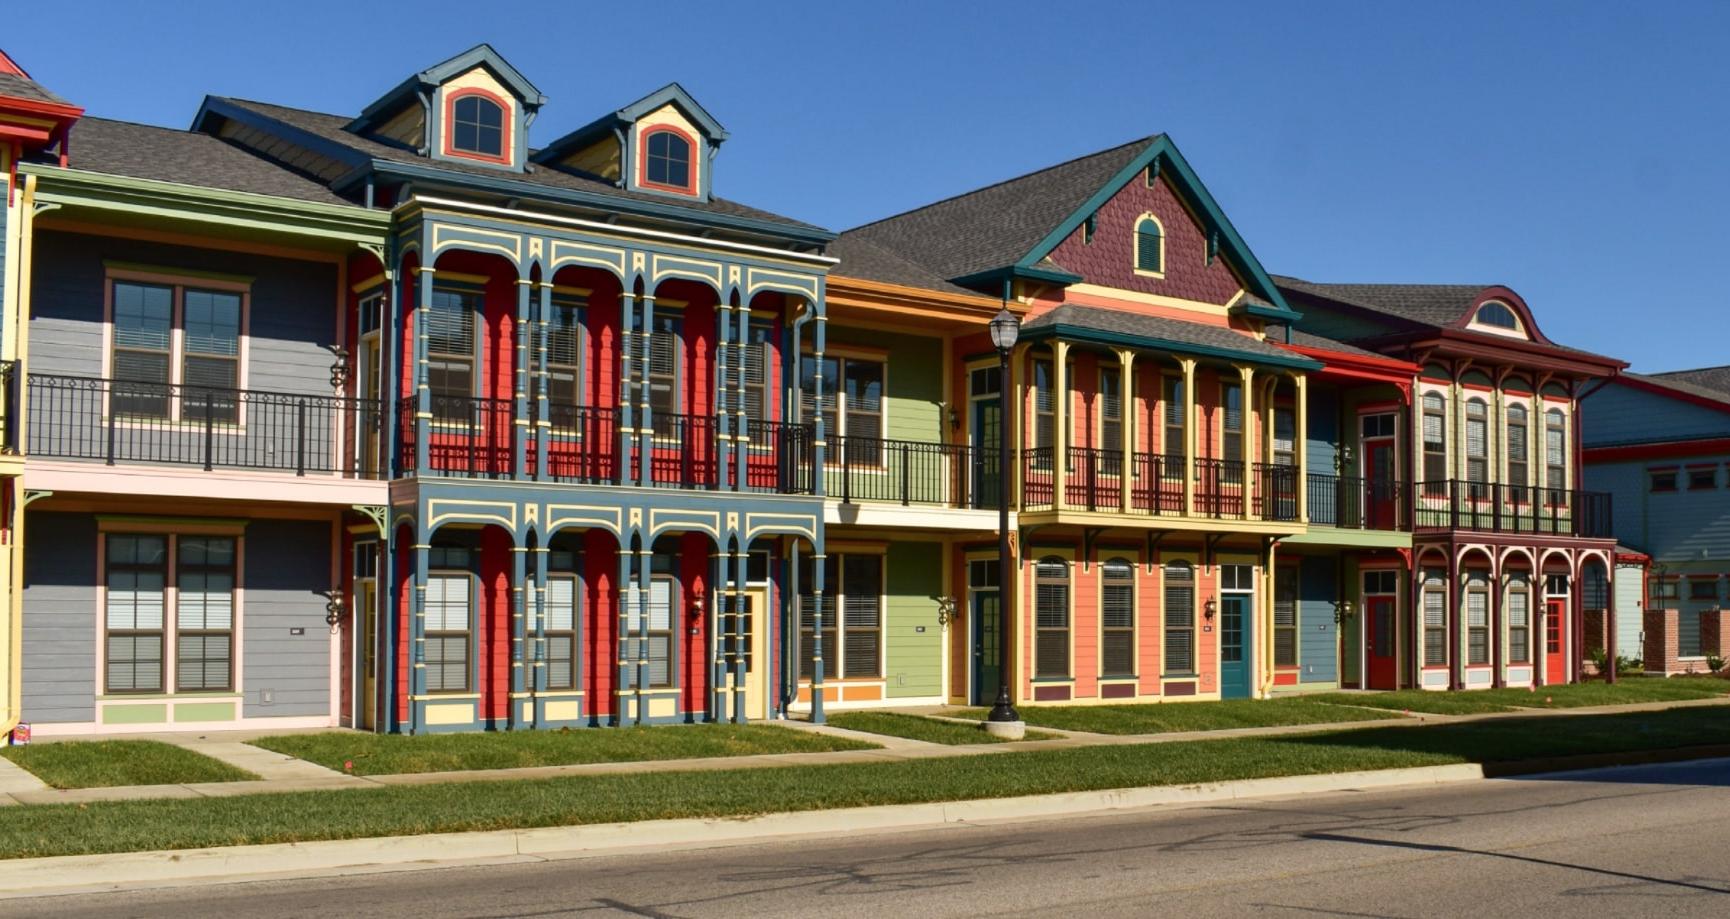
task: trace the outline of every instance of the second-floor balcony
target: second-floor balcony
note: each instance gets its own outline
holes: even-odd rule
[[[1358,530],[1397,531],[1406,529],[1409,516],[1406,501],[1409,490],[1405,483],[1394,480],[1383,480],[1315,473],[1306,476],[1308,523],[1313,526]]]
[[[1609,538],[1613,536],[1612,497],[1609,493],[1448,479],[1417,483],[1414,487],[1414,521],[1416,530],[1463,530],[1497,533]]]
[[[1126,496],[1124,451],[1074,446],[1067,449],[1061,502],[1057,495],[1057,478],[1052,448],[1036,448],[1023,451],[1023,511],[1074,510],[1097,513],[1128,513],[1134,516],[1192,516],[1219,519],[1246,519],[1290,523],[1299,520],[1297,468],[1289,465],[1200,458],[1188,462],[1184,456],[1135,452],[1128,456],[1128,480]],[[1186,464],[1193,483],[1186,486]]]

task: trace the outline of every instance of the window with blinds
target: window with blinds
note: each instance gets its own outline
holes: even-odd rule
[[[1276,666],[1293,667],[1298,666],[1298,570],[1291,567],[1279,567],[1275,569],[1274,586],[1274,615],[1273,632],[1274,660]]]
[[[1517,575],[1511,580],[1507,601],[1508,639],[1508,658],[1510,663],[1529,663],[1531,659],[1530,635],[1531,617],[1531,602],[1530,585],[1523,576]]]
[[[678,383],[682,319],[680,313],[670,308],[656,308],[650,331],[648,361],[642,372],[650,394],[648,400],[651,411],[651,426],[656,436],[673,436],[679,433],[679,422],[673,417],[679,413]]]
[[[550,689],[575,689],[576,625],[578,619],[578,586],[575,574],[551,573],[548,578],[543,600],[546,682]],[[560,571],[574,570],[571,553],[553,552],[552,566]]]
[[[475,394],[476,326],[477,316],[482,306],[481,291],[434,286],[427,320],[426,337],[428,384],[433,403],[432,412],[436,419],[454,422],[468,422],[472,411],[470,401]]]
[[[1445,494],[1447,474],[1446,439],[1446,401],[1439,393],[1431,392],[1424,395],[1422,401],[1422,430],[1424,461],[1423,475],[1428,486],[1427,493],[1432,495]]]
[[[1164,465],[1165,475],[1170,478],[1183,478],[1182,459],[1187,454],[1186,413],[1187,409],[1183,378],[1168,376],[1163,378],[1163,390],[1162,395],[1164,424],[1162,452],[1168,460]]]
[[[1101,567],[1101,675],[1107,677],[1133,677],[1136,671],[1135,614],[1135,566],[1125,559],[1117,558],[1105,562]]]
[[[1035,573],[1035,677],[1063,679],[1070,677],[1070,654],[1069,565],[1061,558],[1049,557],[1037,563]]]
[[[1118,462],[1124,449],[1124,418],[1120,368],[1115,365],[1101,368],[1099,390],[1100,446],[1107,454],[1109,463],[1105,471],[1115,474],[1119,471]]]
[[[1524,488],[1529,482],[1528,464],[1529,460],[1528,415],[1526,407],[1520,404],[1511,404],[1506,407],[1507,424],[1506,441],[1508,482],[1514,489],[1514,501],[1524,500]]]
[[[1466,402],[1465,439],[1467,480],[1471,483],[1481,484],[1489,482],[1488,469],[1487,407],[1483,400],[1471,399]],[[1474,497],[1484,497],[1484,489],[1473,489]]]
[[[1140,271],[1158,273],[1163,271],[1163,233],[1157,221],[1150,217],[1139,220],[1135,229],[1136,245],[1135,249],[1136,269]]]
[[[580,385],[582,370],[582,324],[587,302],[585,298],[557,294],[552,301],[546,328],[546,372],[545,383],[551,424],[556,428],[568,430],[576,426],[576,409],[580,401]],[[538,377],[535,382],[537,387],[541,385]]]
[[[1196,672],[1195,643],[1195,581],[1193,568],[1186,562],[1176,561],[1164,565],[1164,670],[1167,675],[1188,675]]]
[[[1489,645],[1488,588],[1482,575],[1474,575],[1468,583],[1466,594],[1467,661],[1469,665],[1489,664]]]
[[[1272,456],[1274,464],[1285,466],[1295,466],[1295,413],[1293,409],[1285,407],[1275,407],[1273,414],[1273,431]]]
[[[825,586],[820,609],[813,594],[814,564],[809,556],[801,556],[799,588],[800,612],[800,677],[809,679],[814,675],[814,646],[820,631],[815,628],[817,612],[821,612],[822,653],[826,678],[878,678],[882,677],[884,570],[882,555],[848,553],[829,555],[824,561]]]
[[[1552,490],[1551,501],[1560,503],[1561,499],[1560,494],[1553,494],[1568,488],[1566,465],[1566,425],[1564,413],[1558,409],[1550,409],[1545,414],[1546,427],[1545,434],[1546,487]]]
[[[825,357],[821,362],[808,358],[802,362],[801,417],[809,422],[821,411],[826,434],[829,438],[844,438],[845,450],[830,450],[829,457],[844,458],[850,463],[875,466],[883,463],[883,417],[885,393],[886,366],[883,362],[851,357]],[[812,394],[819,373],[823,384],[823,400],[819,408]]]
[[[1445,585],[1440,572],[1430,571],[1425,574],[1422,592],[1424,639],[1424,661],[1426,666],[1445,666],[1449,660],[1449,646],[1447,634],[1447,606]]]
[[[1038,360],[1033,363],[1034,431],[1035,437],[1034,444],[1035,450],[1044,451],[1033,458],[1033,469],[1050,470],[1055,446],[1055,416],[1054,371],[1052,362],[1048,360]]]
[[[773,330],[770,326],[752,324],[749,328],[747,341],[742,350],[742,387],[745,399],[745,410],[749,420],[768,420],[773,414],[768,394],[768,370]]]
[[[166,591],[167,583],[167,537],[152,535],[114,535],[106,537],[104,684],[108,693],[159,692],[163,690]]]
[[[183,536],[178,539],[176,583],[176,660],[175,683],[179,691],[224,691],[232,688],[232,657],[236,563],[235,540],[229,537]]]
[[[473,591],[471,576],[465,571],[441,571],[429,574],[423,608],[424,618],[424,651],[423,658],[426,686],[428,692],[467,692],[470,686],[470,656]]]
[[[1244,426],[1243,393],[1241,385],[1234,383],[1224,383],[1221,388],[1222,424],[1222,450],[1224,459],[1235,464],[1241,464],[1244,454]]]
[[[241,313],[241,296],[235,293],[187,288],[183,292],[182,382],[187,387],[183,394],[183,413],[188,419],[204,420],[207,416],[215,421],[233,423],[238,420],[238,400],[232,391],[238,387]]]
[[[815,422],[820,416],[826,437],[832,438],[841,434],[838,425],[838,408],[840,400],[840,359],[833,357],[825,357],[819,360],[807,354],[800,362],[800,419],[807,423]],[[822,394],[820,402],[816,397],[815,393],[820,381]]]
[[[674,686],[673,636],[675,579],[672,575],[655,574],[651,578],[648,602],[648,618],[646,632],[648,667],[648,686],[653,689]]]

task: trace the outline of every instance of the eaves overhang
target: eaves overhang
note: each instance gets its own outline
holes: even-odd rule
[[[1323,369],[1324,363],[1296,354],[1289,357],[1271,355],[1179,341],[1153,336],[1145,336],[1093,328],[1066,323],[1053,323],[1022,332],[1022,340],[1031,342],[1053,339],[1130,347],[1146,350],[1166,351],[1233,362],[1285,368],[1294,370],[1315,371]]]

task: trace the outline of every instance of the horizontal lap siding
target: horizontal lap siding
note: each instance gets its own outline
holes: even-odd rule
[[[1085,566],[1078,563],[1071,566],[1072,575],[1073,615],[1071,626],[1073,656],[1072,673],[1076,683],[1075,694],[1079,699],[1098,696],[1099,653],[1100,642],[1099,587],[1100,567],[1096,562]]]
[[[863,329],[851,329],[831,324],[826,333],[827,348],[844,356],[850,344],[870,354],[886,351],[885,438],[925,442],[941,442],[944,438],[940,407],[944,399],[942,376],[943,352],[941,339]]]
[[[1329,557],[1310,557],[1302,559],[1299,571],[1299,644],[1300,682],[1332,683],[1338,678],[1337,657],[1338,640],[1333,601],[1339,599],[1336,583],[1336,559]]]
[[[331,584],[331,529],[328,523],[309,521],[253,521],[246,527],[244,598],[242,614],[245,698],[245,717],[271,717],[319,715],[329,712],[329,631],[324,622],[326,599],[322,594]],[[261,702],[266,689],[274,695],[271,704]],[[303,628],[303,635],[291,635],[292,628]]]
[[[889,697],[928,697],[942,694],[942,628],[938,625],[936,597],[944,594],[941,545],[934,543],[897,542],[889,545],[885,561],[887,586],[885,632],[887,693]]]
[[[1160,676],[1163,665],[1163,568],[1155,566],[1149,574],[1138,564],[1137,588],[1138,660],[1139,690],[1141,694],[1156,695],[1160,693]]]
[[[97,618],[96,521],[90,514],[29,513],[26,527],[23,647],[23,720],[31,722],[89,722],[95,719]]]
[[[1649,441],[1667,441],[1697,438],[1730,436],[1730,414],[1660,395],[1639,390],[1619,382],[1611,382],[1582,404],[1581,437],[1586,447]]]
[[[1644,597],[1644,573],[1642,567],[1629,565],[1617,565],[1614,575],[1614,609],[1615,613],[1617,653],[1622,656],[1636,658],[1642,655],[1640,637],[1643,631],[1641,610]]]

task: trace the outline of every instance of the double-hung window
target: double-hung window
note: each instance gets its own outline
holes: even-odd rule
[[[649,354],[647,363],[642,369],[648,390],[648,401],[651,412],[651,425],[656,437],[678,436],[680,423],[675,417],[679,410],[678,392],[681,344],[682,315],[677,309],[657,307],[649,333]]]
[[[1114,558],[1102,564],[1101,611],[1101,674],[1107,677],[1133,677],[1136,671],[1135,614],[1136,607],[1135,588],[1135,566],[1124,558]]]
[[[1298,605],[1297,601],[1298,569],[1290,567],[1276,567],[1274,579],[1274,627],[1273,638],[1275,666],[1298,667]]]
[[[105,637],[105,688],[108,693],[159,692],[163,690],[166,596],[168,569],[168,537],[156,535],[111,534],[106,538]]]
[[[826,357],[821,362],[808,358],[802,362],[802,379],[801,391],[802,417],[809,420],[821,412],[827,438],[844,437],[845,451],[831,451],[830,456],[841,454],[848,464],[875,466],[883,463],[882,435],[886,369],[882,361],[851,357]],[[817,405],[812,394],[819,373],[823,382],[823,398],[821,406]]]
[[[1567,459],[1565,414],[1559,409],[1553,408],[1545,412],[1545,453],[1546,475],[1545,484],[1551,493],[1548,499],[1553,503],[1561,503],[1568,484],[1566,466]]]
[[[1167,675],[1188,675],[1196,672],[1195,644],[1195,581],[1193,568],[1187,562],[1175,561],[1164,565],[1164,670]]]
[[[1483,575],[1471,575],[1468,580],[1465,595],[1467,639],[1467,665],[1481,665],[1489,663],[1489,618],[1488,611],[1489,593],[1487,581]]]
[[[1524,492],[1529,480],[1529,467],[1528,412],[1525,406],[1517,403],[1508,405],[1506,409],[1506,424],[1507,480],[1513,491],[1512,499],[1517,502],[1523,502],[1525,498]]]
[[[180,691],[219,691],[231,689],[236,561],[236,543],[232,537],[184,536],[177,539],[176,604],[176,688]]]
[[[1508,659],[1510,663],[1522,664],[1530,662],[1531,642],[1530,632],[1531,620],[1531,586],[1523,575],[1515,575],[1510,582],[1507,604],[1508,636]]]
[[[771,404],[768,397],[768,369],[770,362],[770,347],[774,330],[768,325],[753,324],[748,327],[747,340],[739,350],[741,357],[742,388],[745,401],[744,410],[749,421],[762,421],[772,417]]]
[[[1488,428],[1487,405],[1483,400],[1474,398],[1466,402],[1465,434],[1466,466],[1467,479],[1471,497],[1480,500],[1488,498]]]
[[[1104,452],[1104,458],[1109,465],[1104,471],[1110,474],[1116,474],[1120,471],[1117,465],[1124,449],[1124,403],[1119,369],[1115,367],[1103,367],[1100,372],[1099,404],[1100,426],[1100,446]]]
[[[1437,570],[1425,571],[1422,590],[1424,642],[1424,666],[1446,666],[1450,658],[1448,637],[1446,588],[1442,573]]]
[[[651,557],[651,577],[647,606],[648,618],[645,629],[647,645],[648,673],[648,688],[663,688],[675,685],[674,678],[673,643],[674,636],[676,579],[674,573],[675,555],[658,551]]]
[[[470,572],[471,552],[467,548],[434,546],[429,552],[429,565],[424,604],[424,627],[423,658],[426,689],[430,692],[467,692],[470,688],[471,655],[474,603],[474,582]]]
[[[551,308],[546,320],[545,394],[548,402],[549,420],[555,428],[569,430],[579,427],[578,411],[582,366],[582,322],[586,304],[586,298],[561,295],[555,295],[550,304]]]
[[[473,420],[477,354],[476,323],[482,304],[482,293],[477,289],[440,286],[433,289],[426,327],[427,379],[432,401],[432,417],[441,421],[462,423]]]
[[[1243,390],[1240,384],[1224,383],[1221,390],[1222,428],[1222,457],[1226,463],[1221,479],[1226,483],[1237,484],[1242,482],[1244,451],[1244,429]]]
[[[1182,478],[1184,461],[1187,454],[1186,418],[1187,410],[1183,378],[1168,376],[1163,378],[1163,391],[1162,396],[1164,420],[1163,443],[1162,449],[1165,476],[1172,478]]]
[[[241,330],[245,296],[238,290],[124,280],[112,281],[113,326],[110,362],[114,382],[112,411],[119,416],[167,418],[175,414],[173,386],[181,385],[180,415],[185,419],[235,423],[239,420],[237,390],[240,380]]]
[[[1292,408],[1282,406],[1274,408],[1273,419],[1272,461],[1275,465],[1291,467],[1296,465],[1295,458],[1295,414]]]
[[[1055,444],[1055,393],[1054,364],[1048,360],[1038,360],[1033,363],[1034,417],[1034,447],[1033,468],[1047,471],[1053,468]]]
[[[1423,472],[1426,486],[1425,494],[1433,496],[1446,494],[1447,465],[1446,446],[1446,399],[1437,392],[1425,393],[1422,399]]]
[[[1070,677],[1070,655],[1069,564],[1060,558],[1050,557],[1040,560],[1035,569],[1035,678],[1061,679]]]
[[[547,687],[551,689],[574,689],[576,672],[576,628],[579,612],[577,569],[577,555],[571,551],[555,551],[549,553],[548,578],[543,595],[543,605],[545,645],[544,649]]]
[[[881,656],[883,644],[883,555],[848,553],[828,555],[824,560],[824,590],[821,606],[821,632],[826,677],[873,678],[882,676]],[[820,636],[815,624],[818,607],[814,593],[815,566],[810,556],[801,556],[799,585],[800,603],[800,678],[811,678],[814,674],[814,642]]]

